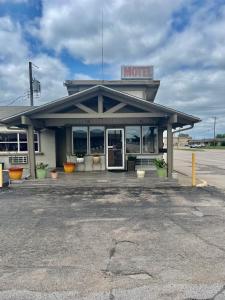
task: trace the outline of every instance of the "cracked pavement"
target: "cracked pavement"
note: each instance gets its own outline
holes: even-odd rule
[[[162,187],[155,189],[139,187],[109,188],[84,188],[36,186],[35,188],[22,186],[0,191],[0,299],[27,300],[45,299],[84,300],[150,299],[213,299],[218,300],[225,299],[225,233],[224,229],[225,217],[225,191],[211,187],[203,188]]]

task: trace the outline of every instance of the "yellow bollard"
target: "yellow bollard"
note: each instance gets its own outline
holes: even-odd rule
[[[195,153],[192,153],[192,186],[196,186],[196,158]]]
[[[2,165],[0,162],[0,188],[4,187],[3,186],[3,176]]]

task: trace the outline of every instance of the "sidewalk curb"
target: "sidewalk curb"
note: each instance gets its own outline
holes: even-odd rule
[[[196,180],[201,182],[197,184],[196,183],[196,187],[204,187],[208,186],[208,185],[207,181],[199,178],[195,178],[198,179]],[[177,170],[173,170],[179,174],[183,175],[190,178],[192,177],[187,174]]]

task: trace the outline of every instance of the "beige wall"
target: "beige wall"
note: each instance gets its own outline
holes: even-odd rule
[[[47,129],[39,133],[40,145],[40,153],[36,153],[36,163],[41,162],[48,163],[49,167],[50,168],[54,168],[56,164],[55,147],[55,134],[54,130],[51,130]],[[24,153],[7,152],[9,153],[0,153],[0,162],[4,163],[6,169],[10,167],[9,160],[9,156],[27,156],[27,153],[23,152]],[[23,176],[25,177],[29,175],[29,165],[27,164],[16,165],[24,168]],[[4,126],[0,126],[0,132],[24,132],[24,130],[9,130],[5,127]]]
[[[55,132],[54,130],[46,129],[40,133],[40,147],[41,155],[36,155],[36,162],[43,162],[49,165],[49,168],[55,168],[56,166],[56,159],[55,140]]]

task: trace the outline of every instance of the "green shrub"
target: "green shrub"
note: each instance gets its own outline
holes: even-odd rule
[[[166,167],[166,163],[164,159],[154,159],[154,163],[157,169],[158,168],[165,168]]]
[[[48,164],[44,164],[43,162],[39,162],[41,163],[36,164],[36,168],[39,169],[46,169],[48,166]]]

